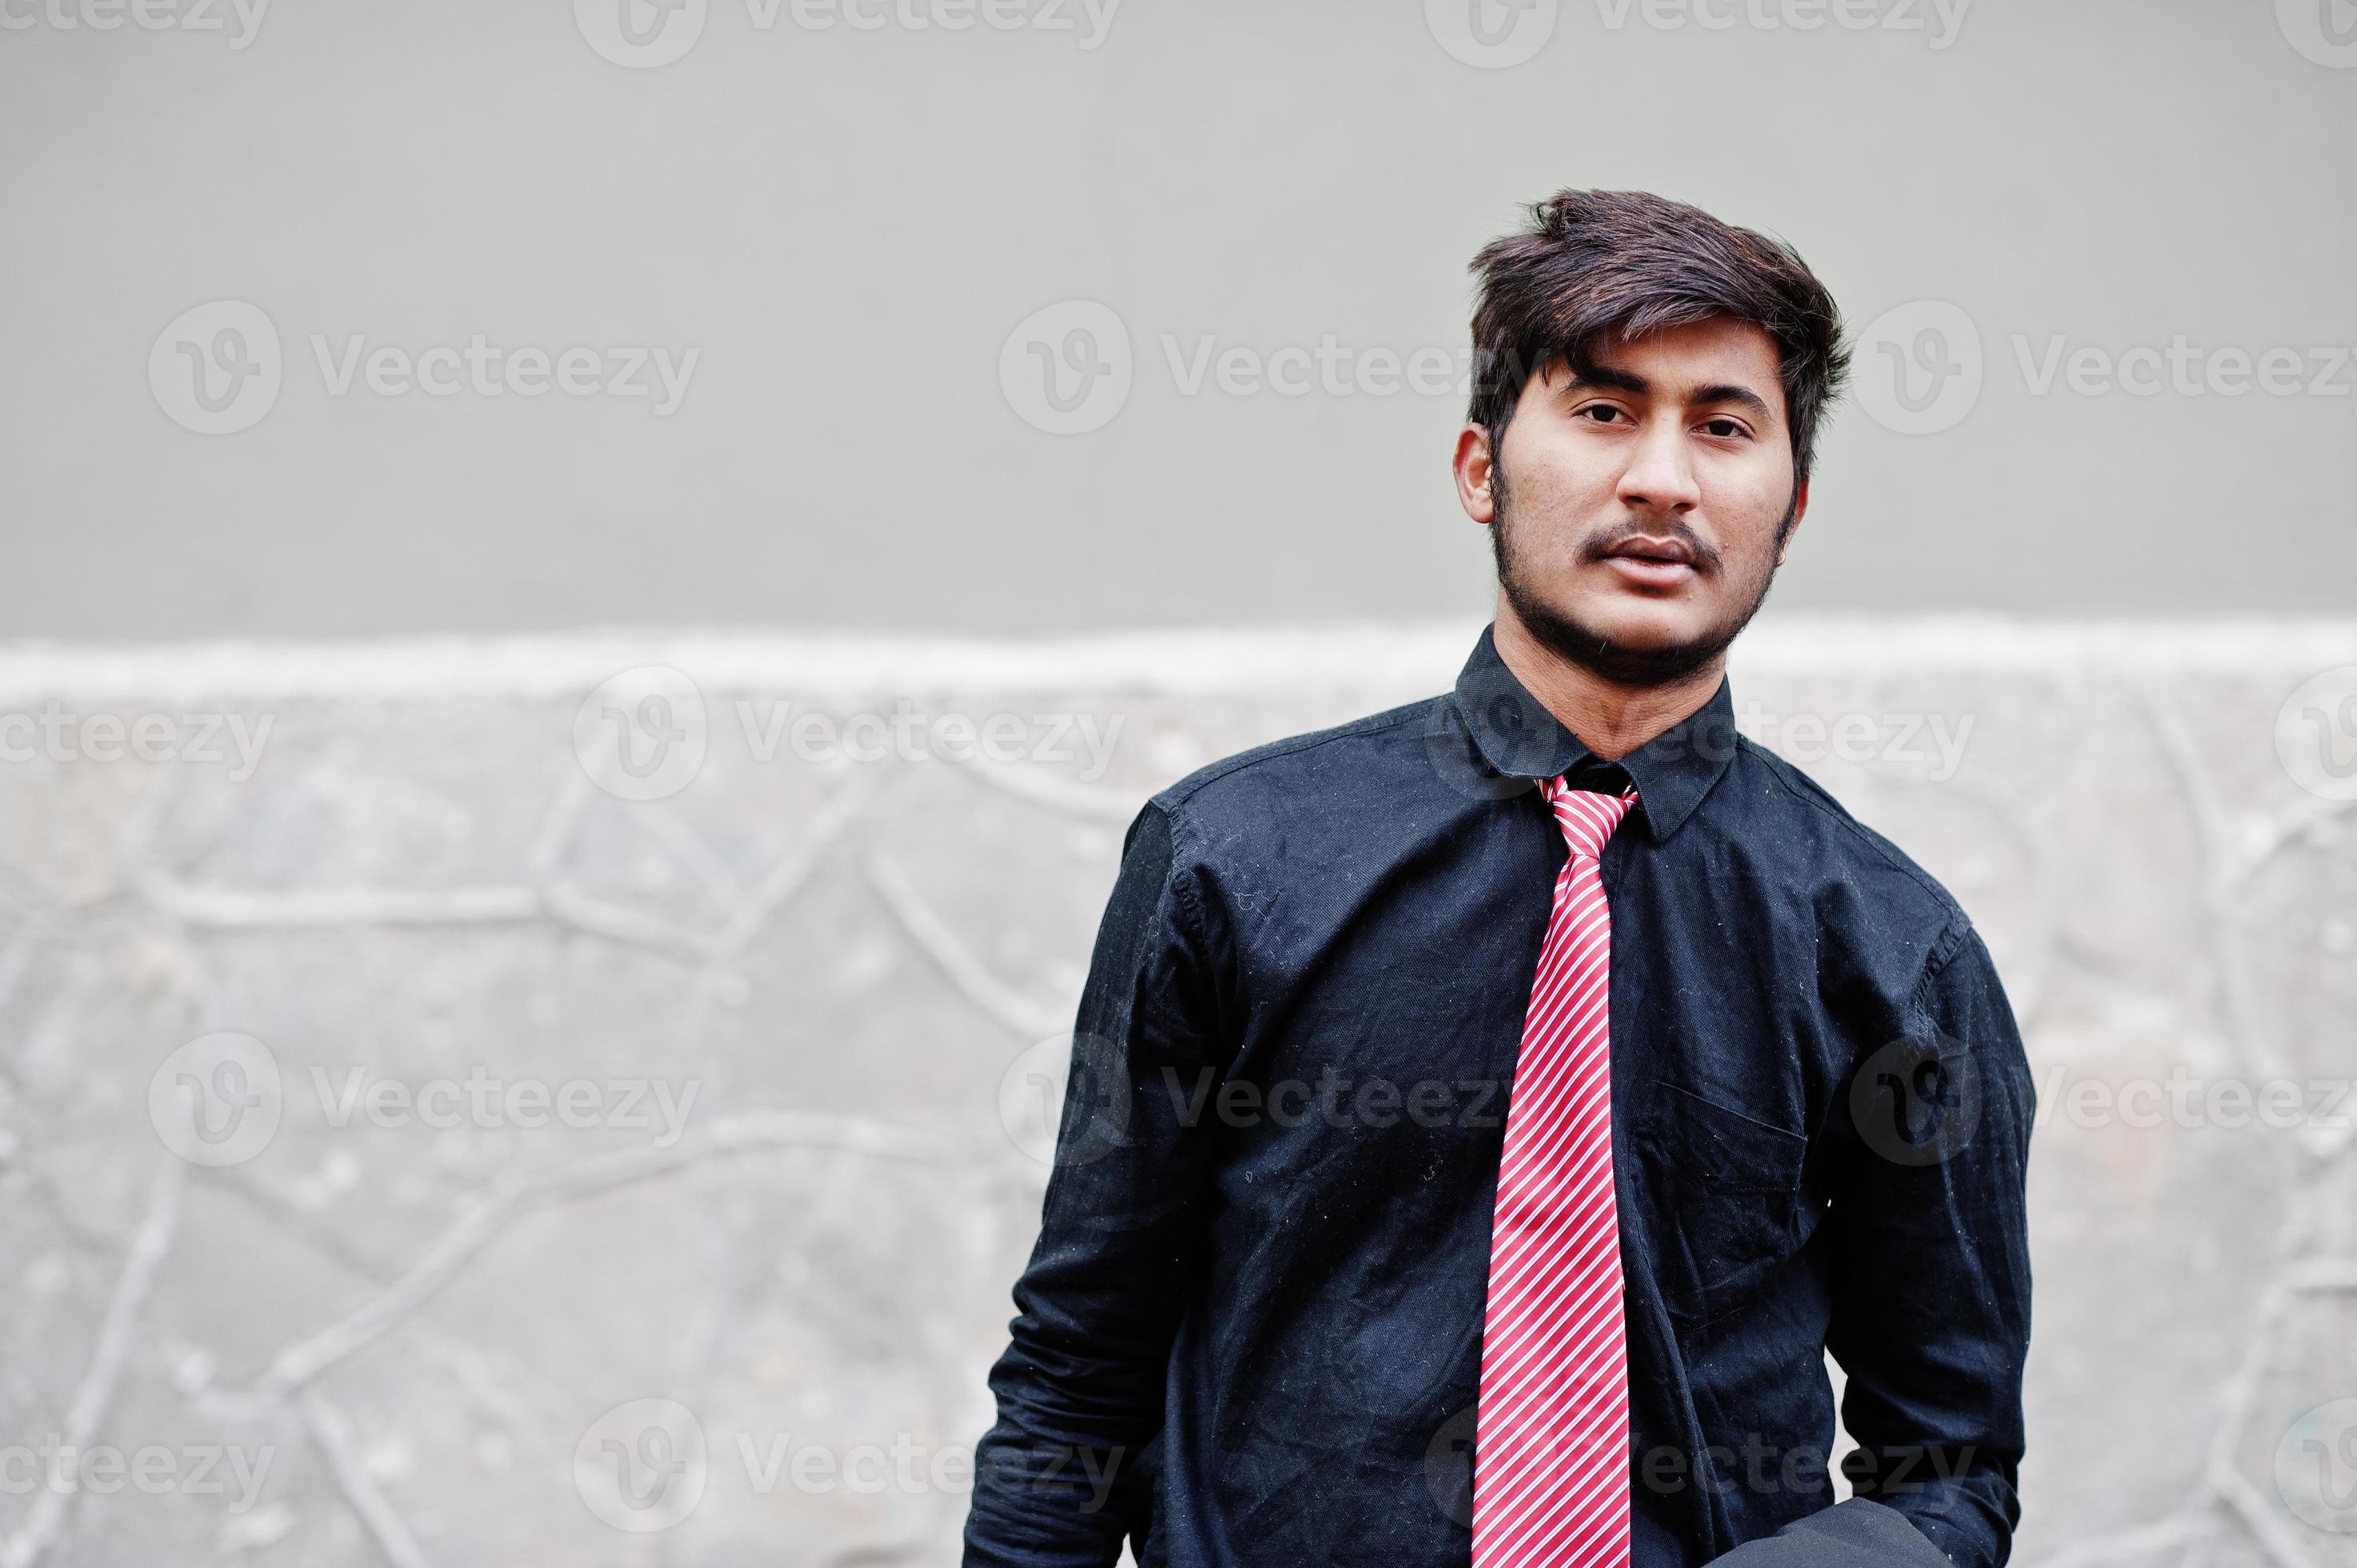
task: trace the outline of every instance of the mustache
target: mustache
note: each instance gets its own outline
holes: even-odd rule
[[[1697,535],[1684,521],[1674,518],[1654,522],[1633,519],[1589,537],[1580,545],[1579,555],[1583,564],[1597,564],[1608,558],[1622,545],[1639,537],[1676,539],[1690,553],[1695,569],[1702,573],[1717,572],[1721,564],[1721,552]]]

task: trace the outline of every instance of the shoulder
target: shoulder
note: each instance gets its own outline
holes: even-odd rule
[[[1972,938],[1970,918],[1945,886],[1889,839],[1857,820],[1831,792],[1792,762],[1748,738],[1738,737],[1736,754],[1718,789],[1729,795],[1726,804],[1739,816],[1738,835],[1765,832],[1782,856],[1797,854],[1801,885],[1820,898],[1831,897],[1862,904],[1876,923],[1919,934],[1929,949],[1925,956],[1933,968],[1943,964]]]
[[[1266,743],[1198,768],[1152,797],[1152,804],[1177,821],[1207,823],[1225,815],[1297,797],[1306,789],[1382,789],[1400,760],[1422,755],[1427,736],[1435,734],[1445,696],[1429,698],[1336,725]]]

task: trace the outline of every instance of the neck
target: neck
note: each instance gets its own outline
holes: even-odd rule
[[[1607,761],[1616,761],[1689,717],[1711,701],[1724,677],[1725,654],[1674,683],[1652,687],[1631,687],[1609,682],[1539,643],[1501,595],[1495,617],[1494,641],[1501,659],[1527,691],[1593,753]]]

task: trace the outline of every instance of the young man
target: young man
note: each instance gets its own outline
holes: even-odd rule
[[[2013,1532],[2029,1299],[2023,1185],[2033,1101],[2017,1028],[1981,940],[1941,886],[1788,764],[1735,736],[1725,650],[1759,607],[1805,511],[1816,426],[1847,369],[1835,303],[1790,249],[1649,194],[1564,191],[1480,255],[1474,402],[1454,455],[1460,501],[1491,533],[1501,585],[1494,619],[1448,695],[1218,762],[1157,795],[1132,826],[1088,982],[1041,1237],[1021,1282],[965,1536],[969,1565],[1111,1565],[1125,1535],[1146,1568],[1858,1564],[2002,1564]],[[1852,1499],[1835,1503],[1828,1350],[1844,1369]]]

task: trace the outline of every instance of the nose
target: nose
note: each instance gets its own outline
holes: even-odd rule
[[[1683,518],[1700,505],[1698,481],[1683,431],[1673,423],[1655,423],[1646,430],[1630,451],[1630,460],[1619,482],[1616,498],[1635,515],[1660,518]]]

